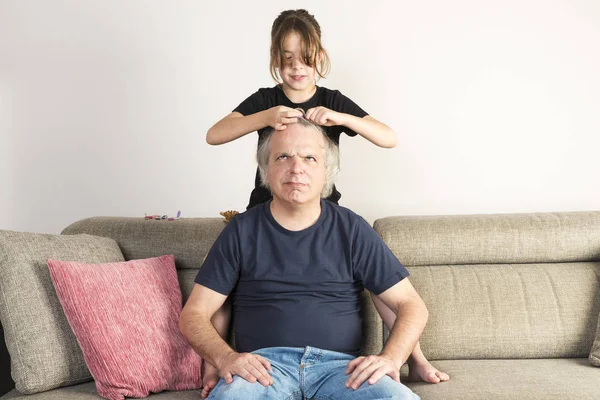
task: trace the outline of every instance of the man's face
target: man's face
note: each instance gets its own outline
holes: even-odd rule
[[[284,131],[275,131],[271,139],[267,175],[267,179],[274,198],[284,202],[299,204],[318,202],[325,183],[325,142],[322,134],[315,129],[297,124],[289,124]]]

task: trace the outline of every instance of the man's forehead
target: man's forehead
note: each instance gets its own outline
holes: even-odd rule
[[[289,124],[285,130],[281,131],[275,131],[272,140],[275,140],[280,143],[289,142],[296,142],[300,141],[306,143],[313,143],[319,147],[323,147],[325,143],[323,135],[319,130],[313,127],[303,125],[299,124]]]
[[[293,155],[298,154],[303,156],[308,155],[318,155],[324,153],[325,147],[322,143],[320,144],[315,141],[307,141],[297,142],[285,141],[277,144],[272,143],[270,154],[273,156],[277,156],[283,154],[289,155]]]

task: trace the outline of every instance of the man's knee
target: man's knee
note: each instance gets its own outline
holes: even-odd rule
[[[363,399],[383,399],[381,398],[400,400],[419,400],[420,398],[406,386],[401,383],[394,381],[390,376],[384,376],[375,384],[371,385],[367,382],[363,383],[356,392],[360,394],[359,398]]]

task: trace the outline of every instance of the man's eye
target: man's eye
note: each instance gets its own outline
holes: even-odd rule
[[[287,158],[289,156],[285,155],[281,155],[277,157],[277,160],[282,160]]]
[[[304,158],[306,159],[304,160],[311,161],[316,161],[316,158],[312,156],[308,156]]]

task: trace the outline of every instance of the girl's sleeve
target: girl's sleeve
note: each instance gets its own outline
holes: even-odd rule
[[[250,96],[237,106],[232,112],[238,112],[245,116],[251,115],[266,109],[266,103],[264,94],[260,88],[259,90]]]
[[[328,108],[334,111],[340,112],[362,118],[368,115],[370,115],[354,102],[350,99],[337,90],[333,90],[330,97],[329,102]],[[346,127],[341,127],[341,131],[352,137],[357,135],[357,133],[350,129]]]

